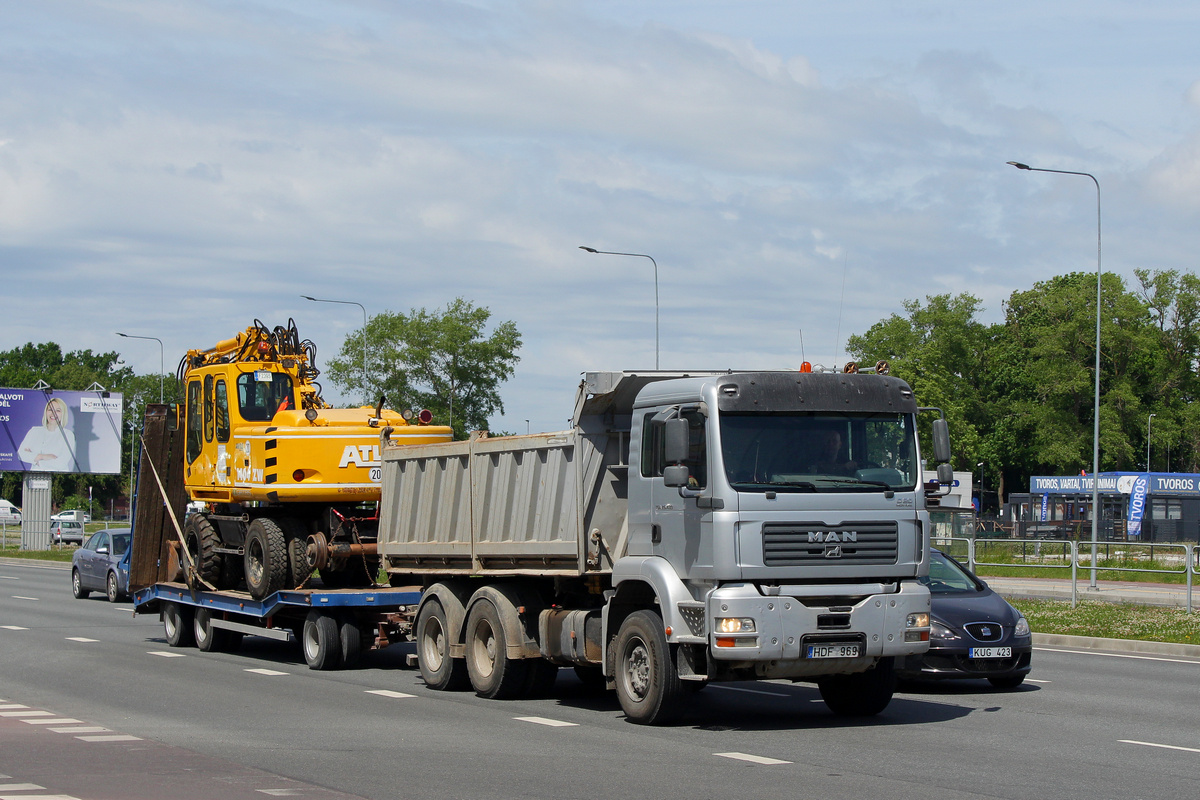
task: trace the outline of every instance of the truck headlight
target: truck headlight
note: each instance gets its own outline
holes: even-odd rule
[[[717,633],[752,633],[756,631],[755,622],[753,618],[716,618],[715,623]]]
[[[906,619],[906,628],[922,628],[929,627],[930,623],[930,616],[927,612],[909,613]]]

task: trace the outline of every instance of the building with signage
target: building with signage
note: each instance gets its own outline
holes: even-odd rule
[[[1029,493],[1012,493],[1004,507],[1004,523],[1012,523],[1018,536],[1036,538],[1067,536],[1089,539],[1091,530],[1093,490],[1098,486],[1101,506],[1098,530],[1100,539],[1108,541],[1171,542],[1200,542],[1200,474],[1162,473],[1103,473],[1098,476],[1031,476]]]

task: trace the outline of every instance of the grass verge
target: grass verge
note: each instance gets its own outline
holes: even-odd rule
[[[1200,613],[1187,614],[1184,609],[1097,601],[1085,601],[1072,608],[1069,601],[1024,599],[1009,598],[1009,602],[1025,615],[1033,631],[1039,633],[1164,642],[1200,645]]]

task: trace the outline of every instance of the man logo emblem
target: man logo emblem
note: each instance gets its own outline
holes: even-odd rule
[[[824,552],[824,557],[828,559],[837,558],[841,558],[843,554],[841,545],[827,545]]]

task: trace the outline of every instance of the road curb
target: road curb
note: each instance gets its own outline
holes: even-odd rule
[[[1156,655],[1181,656],[1200,659],[1200,645],[1191,645],[1138,640],[1129,640],[1053,634],[1040,634],[1035,632],[1032,636],[1034,646],[1053,646],[1123,653],[1134,653]]]

